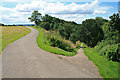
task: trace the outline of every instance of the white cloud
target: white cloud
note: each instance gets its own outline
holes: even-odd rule
[[[90,5],[93,6],[98,6],[99,3],[98,0],[93,1]]]
[[[93,2],[95,0],[0,0],[2,2],[27,2],[36,1],[40,1],[53,2]],[[119,2],[119,0],[99,0],[99,2]]]
[[[5,14],[11,11],[13,10],[10,8],[8,8],[0,6],[0,15]]]
[[[95,9],[94,14],[105,14],[107,12],[105,11],[100,11],[96,10]]]
[[[53,14],[92,14],[93,13],[96,6],[97,6],[99,2],[96,0],[94,1],[90,4],[88,3],[80,5],[81,4],[72,3],[67,5],[64,3],[58,3],[60,2],[54,3],[49,3],[41,1],[33,1],[29,4],[25,4],[21,5],[23,4],[18,4],[15,9],[16,11],[23,12],[30,12],[36,10],[38,10],[42,12],[42,13]]]
[[[96,0],[90,3],[81,4],[73,3],[75,2],[68,4],[67,4],[59,2],[47,2],[40,0],[39,2],[38,0],[34,1],[30,0],[32,1],[29,3],[22,3],[16,4],[18,5],[14,8],[8,8],[0,6],[0,12],[3,12],[0,15],[2,15],[2,19],[4,23],[29,23],[28,17],[29,17],[34,10],[37,10],[44,15],[44,14],[48,14],[62,19],[70,21],[75,21],[79,23],[80,22],[86,18],[84,17],[87,17],[89,18],[90,13],[91,14],[103,14],[107,13],[107,11],[110,7],[99,6],[99,4],[98,0]],[[11,0],[9,1],[13,1],[15,0]],[[23,0],[25,1],[27,0]]]

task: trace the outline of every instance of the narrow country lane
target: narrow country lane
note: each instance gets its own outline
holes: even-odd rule
[[[39,48],[36,41],[36,38],[39,32],[38,31],[34,29],[29,27],[31,29],[31,33],[23,37],[8,45],[4,50],[2,54],[2,77],[5,78],[100,78],[99,74],[98,76],[98,71],[94,64],[90,61],[88,59],[83,53],[82,49],[79,50],[77,55],[72,57],[66,57],[62,56],[61,55],[62,59],[58,58],[59,56],[60,55],[53,54],[45,51]]]

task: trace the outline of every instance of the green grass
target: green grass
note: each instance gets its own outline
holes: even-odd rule
[[[108,61],[109,60],[104,57],[99,55],[95,49],[96,48],[90,48],[86,47],[88,48],[84,48],[84,52],[87,57],[88,55],[89,60],[93,61],[94,64],[95,62],[95,64],[98,68],[100,75],[104,78],[106,78],[105,80],[109,80],[111,79],[106,79],[109,78],[118,78],[118,62]]]
[[[43,32],[40,28],[32,27],[39,31],[39,34],[37,38],[37,42],[39,47],[44,50],[48,52],[55,53],[53,54],[58,54],[66,56],[73,56],[77,53],[75,52],[68,52],[64,50],[57,47],[53,47],[47,44],[45,44],[45,39],[46,41],[45,36],[44,30]],[[77,51],[79,49],[74,49]]]
[[[3,45],[1,46],[0,47],[0,54],[2,50],[10,43],[11,43],[20,38],[31,32],[31,30],[29,28],[21,26],[1,26],[0,29],[0,34],[1,32],[0,39],[0,45]]]

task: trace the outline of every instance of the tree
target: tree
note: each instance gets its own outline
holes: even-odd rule
[[[114,15],[110,16],[110,21],[106,23],[102,26],[101,26],[103,30],[104,34],[104,40],[100,41],[102,42],[100,43],[96,46],[97,50],[100,54],[105,56],[110,60],[116,61],[120,61],[120,18],[118,14],[112,14]]]
[[[34,11],[31,16],[32,17],[27,18],[30,19],[31,22],[33,22],[38,26],[40,24],[42,15],[40,15],[42,14],[37,11]]]
[[[84,21],[83,20],[82,25],[81,24],[79,28],[78,26],[78,28],[74,33],[73,35],[72,33],[71,39],[72,37],[75,38],[76,36],[77,39],[75,41],[79,40],[80,41],[85,43],[89,46],[94,47],[98,42],[102,40],[104,35],[103,36],[103,32],[101,28],[100,27],[99,20],[98,22],[94,19],[88,19]],[[74,41],[74,39],[72,40]]]
[[[4,24],[2,23],[0,23],[0,26],[4,26]]]
[[[71,34],[72,32],[73,34],[73,30],[74,26],[68,23],[65,23],[59,27],[59,33],[62,35],[60,36],[67,38],[65,39],[69,39]]]
[[[47,14],[44,14],[46,15],[41,18],[43,22],[47,22],[51,23],[52,21],[52,19],[53,17]]]
[[[95,19],[98,26],[100,26],[104,24],[106,22],[107,22],[109,21],[101,17],[96,17]]]
[[[114,14],[108,18],[112,19],[110,21],[110,26],[112,27],[113,31],[116,30],[118,30],[120,34],[120,18],[119,13],[115,14]]]
[[[50,30],[50,23],[48,22],[41,22],[40,26],[45,29],[48,30]]]

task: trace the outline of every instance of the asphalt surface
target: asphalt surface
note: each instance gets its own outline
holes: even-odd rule
[[[39,32],[36,30],[32,28],[29,28],[32,30],[31,33],[19,39],[14,42],[9,44],[4,50],[2,54],[2,77],[5,78],[98,78],[100,77],[97,69],[95,65],[90,61],[88,59],[84,54],[82,48],[80,49],[79,50],[77,55],[72,57],[67,57],[50,53],[43,50],[38,47],[36,40],[36,38]],[[61,57],[63,59],[61,59],[57,57]]]

